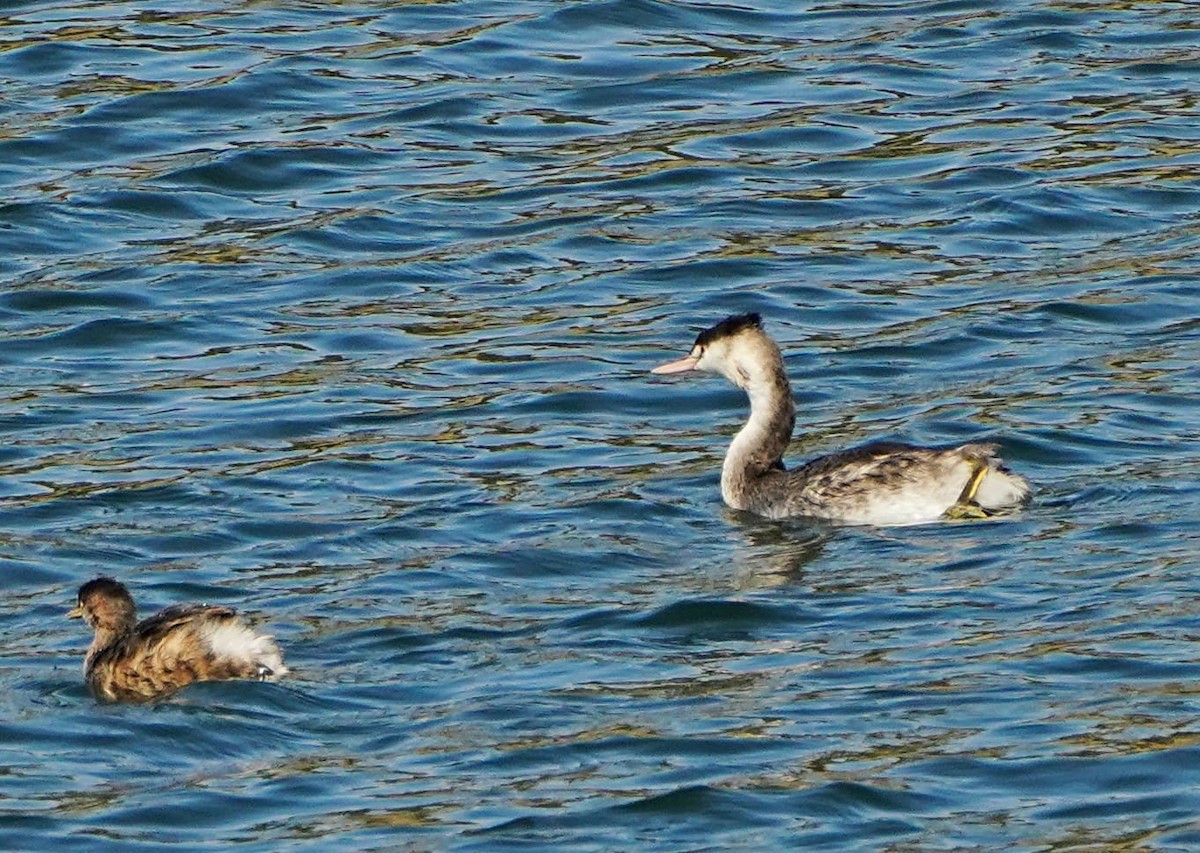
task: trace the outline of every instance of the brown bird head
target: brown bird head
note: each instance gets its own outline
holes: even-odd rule
[[[136,623],[136,609],[130,593],[124,585],[109,577],[98,577],[81,586],[78,593],[77,606],[67,613],[68,618],[82,618],[93,629],[116,633],[131,631]]]

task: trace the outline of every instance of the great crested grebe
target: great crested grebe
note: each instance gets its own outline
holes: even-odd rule
[[[814,459],[795,469],[786,470],[782,460],[795,424],[795,409],[780,350],[762,328],[760,315],[753,313],[728,317],[698,335],[688,356],[652,369],[658,375],[698,370],[722,375],[747,392],[751,409],[749,419],[730,444],[723,465],[721,483],[722,498],[731,507],[774,519],[804,515],[849,524],[898,525],[928,522],[944,518],[983,517],[1021,506],[1031,494],[1027,481],[1003,466],[994,444],[973,443],[949,448],[928,448],[889,442],[877,442]]]
[[[98,697],[109,701],[154,699],[197,681],[240,679],[273,680],[287,673],[279,648],[273,638],[250,629],[230,607],[203,605],[175,605],[137,623],[135,605],[126,587],[109,577],[98,577],[84,584],[78,592],[77,606],[67,614],[71,618],[81,618],[96,631],[84,663],[85,679]]]

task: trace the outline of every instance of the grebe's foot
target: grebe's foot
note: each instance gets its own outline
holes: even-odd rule
[[[944,518],[951,519],[981,519],[988,518],[989,514],[980,506],[973,502],[960,502],[955,504],[945,511]]]

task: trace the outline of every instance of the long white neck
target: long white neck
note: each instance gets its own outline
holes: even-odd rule
[[[746,391],[750,402],[750,414],[746,423],[733,439],[727,451],[723,465],[721,485],[723,498],[728,505],[737,509],[749,508],[759,481],[770,471],[782,468],[782,457],[790,441],[795,421],[795,410],[791,390],[778,349],[765,336],[750,358],[742,358],[732,364],[726,376]]]

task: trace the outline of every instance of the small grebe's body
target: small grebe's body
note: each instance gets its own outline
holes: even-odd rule
[[[789,471],[781,459],[790,441],[795,422],[795,407],[779,348],[763,330],[759,314],[732,316],[699,334],[688,357],[659,366],[652,372],[666,374],[697,370],[721,374],[748,393],[751,409],[749,420],[733,439],[725,457],[721,482],[722,496],[729,506],[774,519],[796,516],[816,517],[849,524],[897,525],[929,522],[948,517],[982,517],[1017,508],[1027,501],[1030,491],[1025,479],[1007,469],[998,457],[995,444],[969,444],[944,448],[928,448],[896,443],[879,442],[818,458]]]
[[[135,606],[126,586],[108,577],[99,577],[80,587],[77,605],[67,616],[84,619],[96,632],[83,664],[86,681],[98,697],[110,701],[156,699],[196,681],[242,679],[273,680],[287,673],[280,650],[272,637],[254,631],[242,621],[231,607],[203,605],[175,605],[137,623]]]

